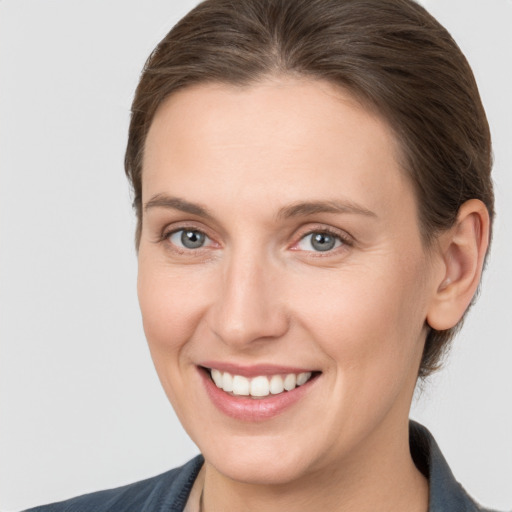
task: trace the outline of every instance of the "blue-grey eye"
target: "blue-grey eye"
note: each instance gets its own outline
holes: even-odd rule
[[[204,246],[208,238],[205,234],[200,231],[192,229],[182,229],[177,231],[176,231],[170,235],[169,239],[174,245],[188,249],[196,249],[200,248]]]
[[[310,233],[303,237],[299,242],[298,247],[302,250],[308,251],[323,252],[329,251],[342,245],[341,239],[337,236],[328,232],[323,232],[319,231]]]

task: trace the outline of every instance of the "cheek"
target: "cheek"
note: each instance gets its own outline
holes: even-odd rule
[[[313,334],[325,353],[331,357],[340,371],[373,375],[380,379],[395,381],[397,371],[405,372],[409,370],[411,362],[415,363],[422,346],[426,313],[425,287],[423,282],[424,266],[411,259],[405,261],[380,259],[381,263],[348,268],[307,286],[308,291],[297,305],[302,311],[303,324]],[[301,297],[299,293],[293,293],[294,297]]]
[[[178,272],[168,265],[148,261],[142,252],[139,256],[138,289],[138,295],[145,333],[157,370],[160,362],[160,358],[170,359],[166,363],[177,364],[176,357],[186,343],[193,335],[204,308],[200,301],[205,297],[205,283],[198,271],[190,272],[182,269]]]
[[[187,424],[187,416],[183,414],[196,402],[191,386],[187,384],[195,373],[195,367],[189,364],[191,359],[186,355],[189,348],[188,342],[194,335],[201,317],[202,307],[198,299],[204,296],[204,290],[200,280],[191,277],[188,271],[177,276],[167,265],[148,264],[139,253],[138,294],[144,329],[153,362],[164,391],[183,424]]]
[[[380,272],[371,266],[364,272],[347,275],[332,288],[332,294],[323,293],[322,306],[311,300],[308,331],[315,333],[317,342],[332,361],[330,368],[333,385],[332,398],[340,407],[329,409],[329,421],[334,425],[342,425],[356,437],[362,435],[376,425],[392,411],[407,411],[414,388],[424,340],[423,292],[416,284],[419,269],[401,266],[399,271],[393,271],[393,267],[383,267]]]

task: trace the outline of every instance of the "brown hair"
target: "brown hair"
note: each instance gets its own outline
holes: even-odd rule
[[[205,0],[180,21],[157,46],[146,62],[134,98],[124,167],[134,190],[134,205],[138,219],[136,243],[140,240],[142,215],[141,180],[145,139],[156,111],[165,98],[178,89],[197,83],[216,82],[246,85],[273,74],[290,74],[326,80],[347,89],[365,105],[378,111],[394,130],[402,152],[402,165],[412,180],[417,197],[420,227],[427,247],[436,234],[451,227],[463,202],[472,198],[482,199],[493,218],[493,193],[490,175],[492,160],[489,128],[473,74],[462,52],[446,30],[423,8],[411,0]],[[437,369],[444,350],[456,328],[444,331],[429,330],[419,372],[421,378]]]

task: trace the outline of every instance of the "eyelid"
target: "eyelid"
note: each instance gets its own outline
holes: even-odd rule
[[[220,245],[210,233],[210,230],[202,226],[198,226],[195,222],[191,221],[189,222],[186,221],[182,222],[176,222],[165,226],[161,231],[155,241],[157,243],[165,243],[170,245],[178,251],[189,252],[197,252],[203,249]],[[178,246],[170,241],[170,236],[178,232],[186,230],[195,231],[202,233],[210,243],[197,249],[189,249]]]
[[[196,251],[202,249],[211,245],[211,240],[209,236],[204,233],[196,229],[184,228],[170,232],[165,239],[173,245],[177,247],[181,250],[189,250]],[[202,236],[202,244],[197,247],[188,247],[182,243],[182,238],[184,233],[196,233]],[[176,238],[181,232],[181,236],[179,237],[180,241],[179,244],[176,240]]]
[[[329,256],[354,245],[355,240],[347,231],[324,224],[309,224],[298,230],[293,238],[294,240],[289,248],[290,250],[313,253],[316,256]],[[166,243],[172,246],[176,251],[187,252],[198,252],[202,249],[221,246],[210,233],[209,229],[202,226],[198,226],[195,221],[183,221],[169,224],[163,228],[154,243]],[[339,239],[342,243],[342,245],[325,252],[317,251],[305,251],[297,248],[298,243],[308,236],[316,233],[326,233]],[[186,229],[203,233],[210,242],[208,245],[195,249],[182,248],[170,242],[169,237],[173,234]]]
[[[296,251],[309,252],[315,254],[315,256],[326,256],[336,254],[340,249],[342,250],[354,245],[354,239],[350,234],[343,230],[326,225],[319,224],[314,226],[309,225],[299,230],[290,249]],[[342,242],[342,245],[325,252],[317,251],[303,251],[296,246],[306,237],[316,233],[324,233],[337,238]]]

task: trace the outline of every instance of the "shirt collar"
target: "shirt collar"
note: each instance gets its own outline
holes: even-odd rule
[[[413,459],[418,468],[429,479],[429,512],[470,512],[485,511],[482,507],[475,503],[455,478],[431,433],[423,426],[411,420],[409,424],[410,440],[410,448]]]

